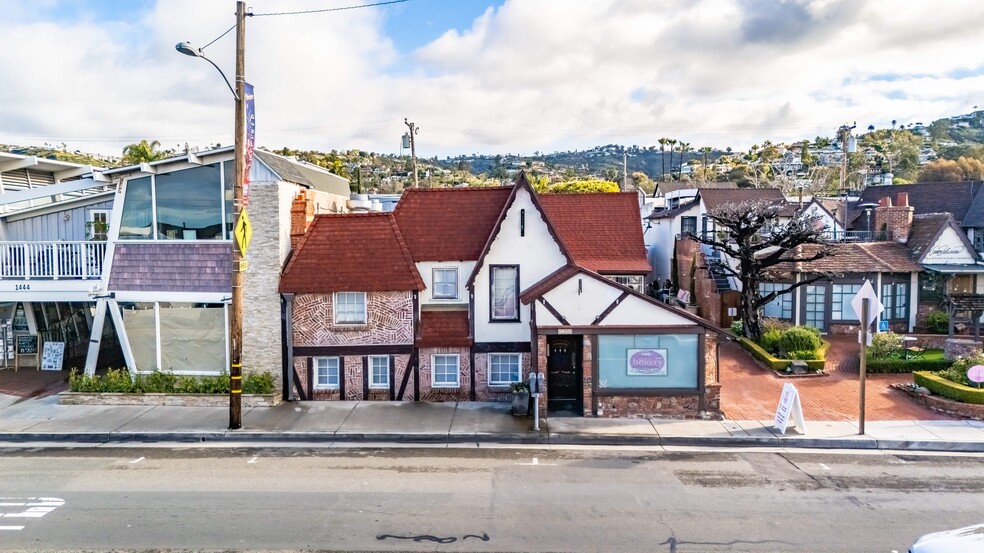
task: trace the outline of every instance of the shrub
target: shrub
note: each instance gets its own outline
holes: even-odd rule
[[[906,373],[920,371],[924,372],[929,371],[934,372],[946,369],[950,366],[951,362],[945,359],[939,358],[925,358],[903,359],[888,357],[886,358],[868,359],[866,362],[866,372],[884,374]]]
[[[940,377],[965,386],[977,388],[977,383],[971,382],[967,377],[967,370],[971,367],[977,365],[984,365],[984,353],[979,352],[972,355],[959,357],[953,361],[952,365],[947,369],[937,373]]]
[[[137,382],[140,392],[145,393],[173,393],[175,390],[175,385],[177,378],[172,372],[156,370],[149,375],[143,375],[139,377]]]
[[[913,377],[914,381],[917,385],[925,387],[935,394],[950,399],[961,402],[975,404],[984,404],[984,389],[979,389],[953,382],[940,376],[940,373],[920,372],[914,372]]]
[[[949,317],[946,311],[938,309],[933,309],[927,313],[924,320],[927,330],[931,333],[944,334],[949,332]]]
[[[249,373],[244,376],[243,389],[243,393],[248,394],[266,394],[273,393],[274,389],[273,376],[269,373],[265,372],[263,373]]]
[[[894,352],[900,351],[902,348],[903,341],[901,336],[892,332],[880,332],[872,336],[872,344],[867,349],[868,356],[877,359],[888,358]]]
[[[209,376],[179,376],[167,371],[156,371],[150,374],[137,376],[136,382],[131,380],[129,372],[125,369],[114,369],[101,376],[89,376],[74,370],[69,377],[69,389],[73,392],[102,393],[186,393],[209,394],[228,394],[230,390],[228,374]],[[268,394],[274,391],[273,376],[269,373],[251,373],[244,376],[243,383],[243,392],[247,394]]]
[[[730,326],[730,330],[734,333],[739,336],[743,336],[743,322],[740,320],[734,320]]]
[[[772,330],[777,330],[781,332],[791,327],[792,325],[785,321],[779,319],[766,317],[761,319],[760,324],[763,334]]]
[[[778,354],[780,341],[782,333],[782,331],[775,329],[770,329],[770,330],[763,332],[760,342],[761,347],[767,351],[774,354]]]
[[[778,359],[758,344],[747,338],[742,337],[738,340],[740,345],[754,357],[763,363],[769,368],[775,371],[781,371],[790,366],[790,360]]]
[[[808,360],[819,359],[817,350],[794,350],[786,354],[785,358],[795,360]]]
[[[820,347],[821,341],[818,334],[811,330],[805,327],[798,326],[789,328],[782,332],[779,342],[781,352],[808,351],[815,351]]]

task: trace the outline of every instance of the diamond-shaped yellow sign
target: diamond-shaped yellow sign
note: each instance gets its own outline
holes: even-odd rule
[[[241,253],[245,255],[248,248],[249,247],[252,234],[252,227],[249,219],[246,210],[242,210],[239,218],[234,228],[234,236]]]

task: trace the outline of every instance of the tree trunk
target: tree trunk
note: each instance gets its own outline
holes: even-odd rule
[[[742,328],[744,336],[757,343],[760,341],[762,332],[760,319],[758,310],[755,305],[755,301],[757,297],[757,282],[752,278],[745,276],[749,273],[743,271],[741,280],[742,284],[741,304]]]

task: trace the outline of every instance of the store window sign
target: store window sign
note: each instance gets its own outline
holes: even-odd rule
[[[627,374],[630,376],[667,376],[667,349],[627,349]]]

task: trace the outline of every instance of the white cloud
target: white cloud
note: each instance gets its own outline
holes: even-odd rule
[[[425,156],[475,152],[531,152],[584,147],[614,142],[648,145],[667,135],[695,144],[740,147],[767,139],[784,140],[832,134],[843,121],[884,126],[890,121],[921,122],[970,110],[979,100],[984,62],[976,54],[984,3],[971,0],[940,3],[833,0],[812,1],[734,0],[508,0],[499,8],[489,8],[466,29],[451,29],[414,53],[398,53],[383,31],[385,11],[372,9],[288,17],[252,17],[247,20],[247,79],[256,86],[258,143],[270,147],[396,151],[406,116],[422,127],[418,152]],[[5,85],[0,88],[0,142],[67,142],[73,147],[117,153],[124,144],[142,138],[159,138],[166,146],[231,142],[232,99],[209,64],[176,54],[172,46],[183,39],[203,45],[234,23],[231,1],[161,0],[136,21],[109,21],[87,18],[65,22],[32,18],[28,1],[9,7],[13,15],[0,22],[0,34],[12,48],[0,62]],[[231,33],[206,51],[232,79],[233,41]],[[326,7],[324,1],[256,2],[255,13]]]

